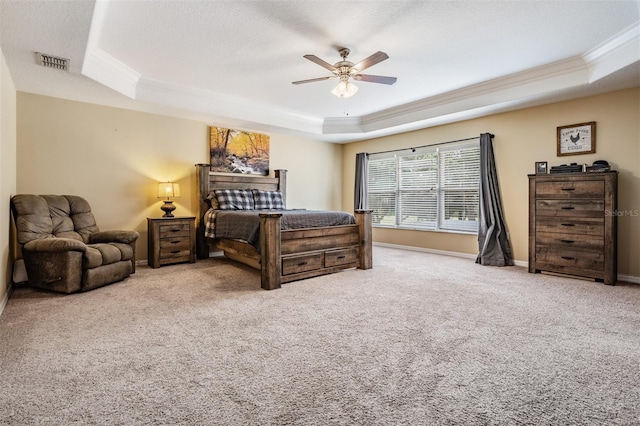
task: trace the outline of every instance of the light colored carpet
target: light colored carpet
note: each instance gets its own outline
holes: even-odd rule
[[[529,274],[520,267],[499,268],[476,265],[472,260],[380,247],[374,247],[374,269],[349,271],[284,285],[281,290],[261,291],[258,272],[222,258],[154,269],[142,267],[126,281],[85,293],[66,296],[16,287],[0,320],[0,425],[170,425],[280,425],[640,425],[640,286],[625,283],[613,287],[584,280]]]

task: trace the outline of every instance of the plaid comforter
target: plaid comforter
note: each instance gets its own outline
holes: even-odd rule
[[[355,224],[355,217],[347,212],[331,211],[293,210],[217,210],[211,209],[206,212],[204,217],[205,229],[205,237],[214,238],[239,239],[248,242],[258,249],[259,241],[260,213],[281,213],[281,229],[284,230]]]

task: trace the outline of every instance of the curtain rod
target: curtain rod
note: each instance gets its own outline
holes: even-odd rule
[[[421,148],[441,145],[454,143],[471,140],[478,139],[481,137],[479,136],[473,137],[443,142],[432,144],[406,148],[392,150],[382,151],[378,152],[368,153],[368,155],[376,154],[380,154],[394,152],[410,150],[414,152],[417,149]],[[492,139],[494,138],[495,134],[489,134]]]

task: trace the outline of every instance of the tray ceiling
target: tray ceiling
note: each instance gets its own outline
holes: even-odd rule
[[[11,1],[1,0],[0,43],[17,90],[51,96],[189,118],[215,125],[258,131],[288,133],[331,142],[347,142],[412,130],[502,111],[632,87],[640,86],[640,2],[635,0],[583,1],[313,1]],[[302,57],[311,53],[330,63],[339,62],[338,47],[350,48],[349,59],[356,63],[380,49],[391,57],[367,70],[368,74],[395,76],[399,80],[392,86],[355,81],[360,90],[350,99],[340,99],[331,94],[335,79],[295,86],[292,81],[326,76],[330,72]],[[36,63],[34,51],[69,59],[69,71],[43,68]]]

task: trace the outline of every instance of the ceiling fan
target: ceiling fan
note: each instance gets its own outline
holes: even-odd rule
[[[304,55],[305,58],[331,71],[333,75],[322,77],[291,82],[296,85],[320,81],[336,78],[340,80],[339,84],[332,90],[333,94],[339,97],[347,98],[352,96],[357,92],[358,88],[350,81],[351,77],[354,80],[392,85],[397,81],[396,77],[361,74],[361,71],[389,58],[386,53],[379,51],[375,53],[355,64],[347,60],[350,50],[347,48],[339,48],[338,51],[343,60],[332,65],[314,55]]]

